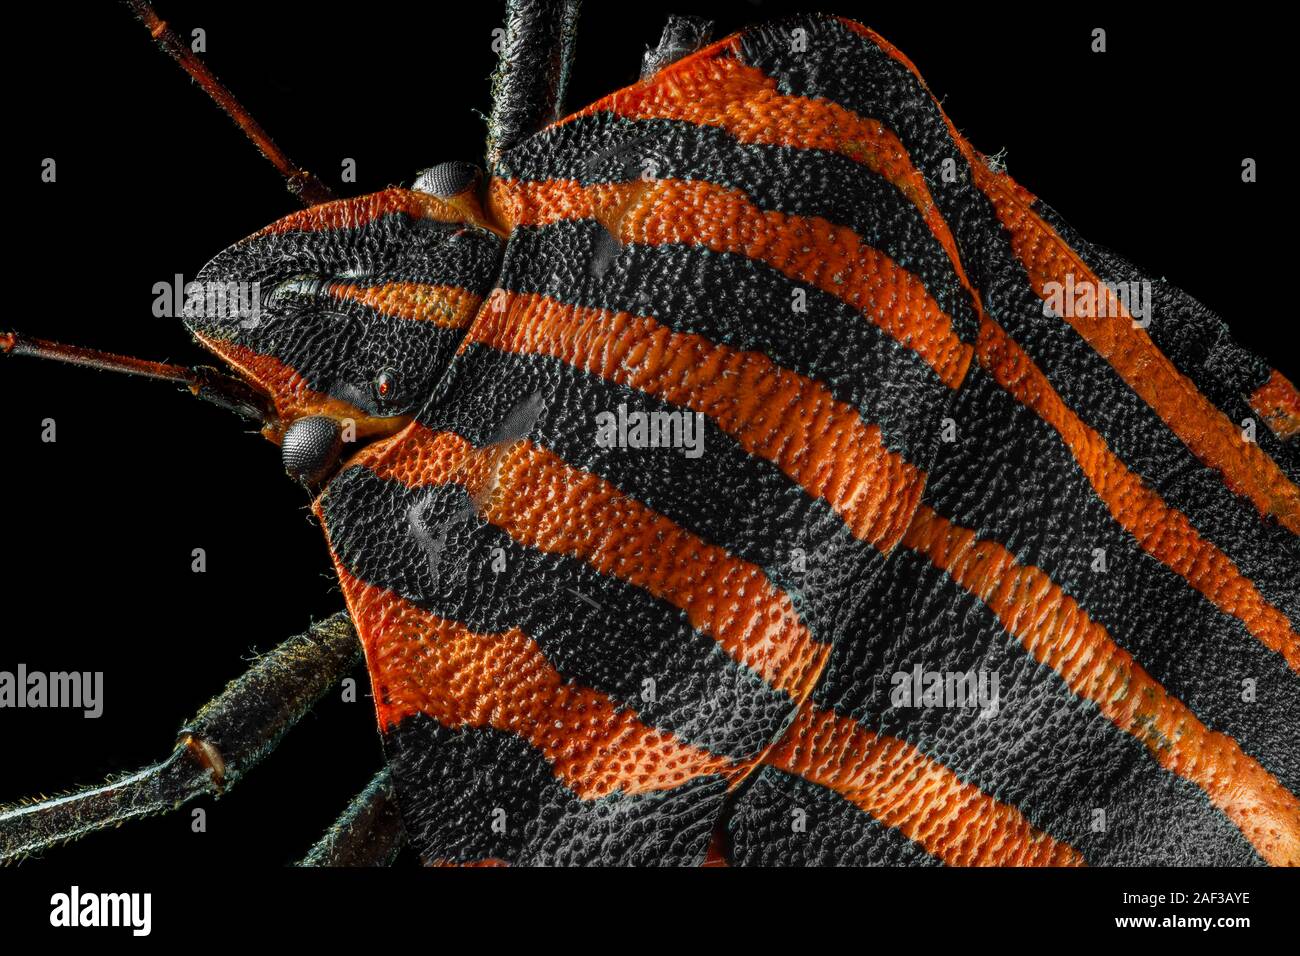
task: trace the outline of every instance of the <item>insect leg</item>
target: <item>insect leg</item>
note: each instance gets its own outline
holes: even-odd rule
[[[365,789],[352,801],[344,812],[301,861],[299,866],[339,867],[344,866],[387,866],[407,842],[398,811],[389,770],[385,768],[375,776]]]
[[[203,794],[222,794],[273,749],[286,732],[333,686],[361,661],[361,649],[348,614],[341,612],[291,638],[258,660],[247,672],[228,685],[185,726],[171,755],[155,765],[104,784],[39,802],[29,802],[0,808],[0,860],[14,859],[136,817],[165,812]]]
[[[501,41],[499,60],[492,81],[492,106],[489,122],[487,156],[489,165],[494,167],[503,152],[559,118],[573,56],[579,7],[577,0],[507,0],[505,33]]]

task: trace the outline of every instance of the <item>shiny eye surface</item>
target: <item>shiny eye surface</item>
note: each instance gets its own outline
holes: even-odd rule
[[[383,369],[375,378],[373,384],[376,397],[382,403],[390,403],[396,398],[398,381],[397,374],[393,369]]]

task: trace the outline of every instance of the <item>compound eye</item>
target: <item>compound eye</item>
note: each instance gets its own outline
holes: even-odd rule
[[[325,416],[310,416],[297,419],[288,426],[282,440],[282,459],[287,473],[296,480],[306,483],[315,483],[325,475],[338,457],[342,446],[340,429],[334,420]]]
[[[481,175],[478,167],[466,162],[451,161],[420,171],[412,185],[413,190],[430,194],[441,199],[449,199],[467,191],[478,183]]]
[[[398,396],[398,377],[396,371],[390,368],[386,368],[378,373],[374,380],[373,386],[376,399],[382,405],[392,404]]]

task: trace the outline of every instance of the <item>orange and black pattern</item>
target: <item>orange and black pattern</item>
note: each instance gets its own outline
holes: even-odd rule
[[[197,339],[272,396],[280,422],[288,422],[305,415],[336,413],[341,417],[390,417],[409,413],[424,402],[453,355],[492,282],[500,262],[500,239],[456,204],[421,193],[395,188],[355,198],[311,207],[280,220],[224,251],[205,266],[195,281],[205,296],[187,309],[187,324]],[[386,371],[394,385],[383,395],[376,390],[374,382]],[[214,293],[242,282],[242,297],[221,298]]]
[[[365,645],[380,724],[409,836],[428,863],[1032,864],[1300,864],[1300,505],[1296,389],[1229,342],[1218,319],[1183,293],[1090,245],[965,144],[904,56],[859,24],[806,16],[730,37],[564,120],[504,155],[489,184],[490,213],[508,234],[499,262],[492,234],[436,223],[476,246],[453,275],[393,270],[382,286],[326,289],[345,308],[404,330],[437,285],[449,320],[416,325],[455,331],[455,356],[406,430],[359,453],[316,501],[347,600]],[[917,669],[998,674],[997,709],[893,706],[889,676]],[[1154,320],[1142,329],[1121,308],[1045,313],[1048,288],[1070,282],[1153,282]],[[597,442],[601,413],[700,422],[701,454]],[[292,367],[312,389],[309,340],[241,343]],[[254,241],[312,245],[310,227]],[[327,241],[364,227],[341,214]],[[451,262],[443,233],[433,260]]]

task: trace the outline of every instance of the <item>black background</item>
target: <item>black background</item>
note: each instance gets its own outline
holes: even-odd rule
[[[165,756],[182,721],[246,666],[247,658],[343,606],[306,496],[281,473],[277,450],[230,416],[163,385],[12,359],[0,364],[0,669],[104,670],[106,711],[98,721],[58,710],[0,712],[0,802],[94,782]],[[1223,315],[1239,339],[1296,379],[1295,316],[1276,302],[1290,272],[1270,224],[1286,216],[1291,184],[1271,129],[1288,89],[1280,77],[1293,55],[1280,47],[1291,34],[1254,6],[1246,19],[1208,22],[1187,13],[1145,15],[1137,5],[1034,7],[1029,14],[998,6],[825,4],[874,26],[915,62],[959,128],[985,154],[1005,149],[1009,172],[1087,236],[1185,289]],[[9,293],[1,328],[186,364],[209,361],[175,321],[152,317],[153,285],[180,272],[188,281],[208,258],[231,242],[298,208],[272,169],[167,58],[123,7],[107,4],[8,12],[6,72]],[[207,30],[207,61],[297,162],[315,171],[343,196],[409,181],[416,170],[445,159],[480,160],[497,4],[158,2],[159,13],[187,37],[194,26]],[[59,865],[187,864],[255,870],[296,860],[381,764],[365,679],[358,703],[331,698],[229,796],[206,806],[208,832],[192,834],[188,811],[93,836],[49,855]],[[783,3],[664,4],[639,1],[586,5],[569,105],[575,108],[636,79],[642,48],[655,42],[668,10],[712,15],[720,36],[744,24],[808,6]],[[1245,156],[1258,159],[1261,182],[1245,186],[1239,172]],[[1109,53],[1090,53],[1092,28],[1107,29]],[[57,159],[58,183],[40,183],[40,161]],[[338,182],[343,158],[356,159],[357,183]],[[207,573],[191,573],[191,550],[207,551]],[[58,443],[40,441],[44,418],[57,420]]]

